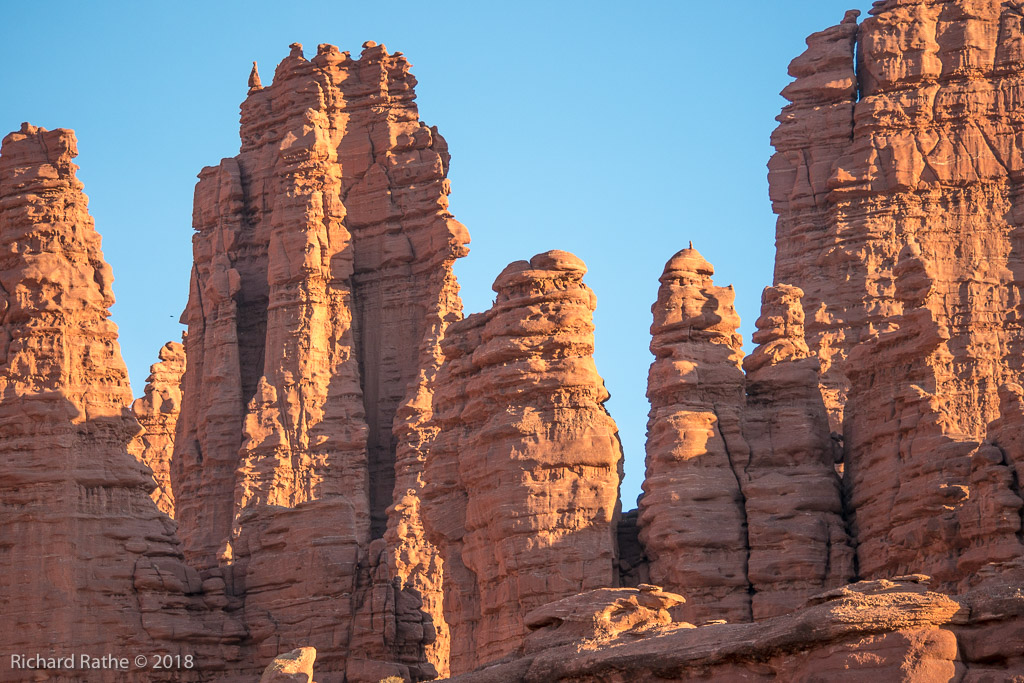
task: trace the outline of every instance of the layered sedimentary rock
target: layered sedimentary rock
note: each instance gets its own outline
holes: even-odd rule
[[[422,649],[444,632],[439,595],[440,574],[421,535],[416,506],[392,505],[398,445],[392,432],[398,406],[427,390],[439,340],[448,321],[461,315],[451,263],[466,252],[467,232],[448,212],[447,149],[441,136],[418,120],[408,61],[369,42],[358,60],[326,44],[307,62],[298,43],[278,67],[270,87],[251,77],[249,96],[242,105],[241,154],[201,173],[196,190],[193,285],[183,320],[189,325],[182,416],[172,469],[181,531],[189,559],[244,590],[244,614],[255,641],[256,665],[293,646],[312,645],[319,649],[318,676],[323,681],[374,675],[382,667],[397,675],[430,676],[446,665],[442,648],[435,647],[427,663]],[[397,489],[416,492],[422,484],[418,458],[404,452]],[[390,506],[394,539],[387,549],[370,541],[384,535]],[[420,419],[412,413],[401,424]]]
[[[829,430],[828,415],[818,388],[819,359],[811,354],[804,339],[804,318],[801,289],[781,284],[764,290],[761,313],[752,341],[760,345],[744,361],[747,399],[743,418],[743,434],[749,447],[749,461],[743,465],[741,478],[745,497],[749,544],[748,577],[753,591],[752,610],[755,619],[783,614],[802,605],[811,596],[847,583],[854,578],[853,551],[848,542],[840,490],[840,481],[834,466],[840,451]]]
[[[863,393],[846,455],[859,473],[847,481],[857,517],[862,574],[869,578],[898,565],[933,573],[940,582],[968,581],[977,565],[1005,560],[1019,486],[988,465],[1000,466],[998,453],[983,445],[988,424],[1000,416],[999,387],[1021,381],[1023,337],[1020,324],[1024,157],[1019,121],[1024,111],[1024,46],[1020,3],[989,0],[889,1],[877,4],[861,25],[852,14],[842,24],[808,39],[809,50],[790,66],[796,80],[783,93],[791,101],[772,140],[778,150],[770,165],[771,196],[778,216],[776,280],[803,288],[809,344],[823,360],[825,394],[836,430],[843,415],[844,393],[857,373],[864,392],[877,385],[898,401],[890,412],[870,405],[870,393]],[[913,243],[928,273],[930,292],[908,305],[928,308],[926,312],[911,311],[897,284],[901,250]],[[854,348],[864,342],[886,354],[886,366],[874,370],[875,356]],[[897,338],[929,357],[923,365],[895,345]],[[874,516],[891,502],[901,511],[891,524]],[[885,537],[888,550],[879,554],[866,550]],[[902,460],[913,442],[915,465]],[[899,332],[892,332],[893,318],[901,315]],[[982,499],[1000,502],[976,510]],[[860,56],[855,74],[854,45]]]
[[[515,651],[527,633],[524,615],[532,609],[582,591],[615,585],[618,573],[615,535],[622,456],[615,425],[602,405],[609,397],[592,359],[594,294],[581,280],[586,270],[582,261],[567,252],[552,251],[509,265],[493,283],[498,296],[491,309],[450,325],[442,347],[444,358],[433,395],[433,437],[426,445],[426,482],[422,504],[428,536],[438,547],[444,560],[445,618],[451,629],[451,671],[460,673]]]
[[[748,543],[745,502],[741,486],[742,464],[749,460],[749,450],[742,434],[742,416],[745,404],[742,345],[732,288],[717,287],[712,283],[713,268],[692,246],[673,256],[666,265],[653,315],[651,351],[656,355],[649,374],[648,396],[651,402],[647,444],[647,467],[639,509],[640,539],[649,559],[650,581],[685,596],[688,602],[677,609],[680,618],[697,623],[712,619],[747,620],[751,618],[750,587],[747,577]]]
[[[129,442],[141,429],[129,410],[131,391],[108,308],[113,304],[111,269],[104,261],[73,160],[78,146],[71,130],[47,130],[24,124],[19,132],[6,136],[0,151],[0,401],[0,610],[3,614],[2,640],[11,653],[105,654],[146,653],[168,652],[192,657],[191,671],[153,672],[151,680],[196,680],[199,668],[229,680],[244,630],[215,606],[217,592],[203,585],[198,572],[184,564],[172,523],[148,496],[154,485],[151,472],[128,452]],[[3,680],[38,680],[34,672],[18,668],[5,656]],[[56,680],[78,679],[81,672],[54,673]],[[112,680],[119,674],[109,671],[97,675],[95,680]]]
[[[170,465],[173,452],[175,432],[181,405],[181,382],[185,367],[185,352],[181,343],[169,342],[159,350],[159,362],[152,365],[143,396],[132,403],[132,413],[142,427],[142,432],[130,443],[130,450],[137,459],[151,469],[156,487],[151,495],[160,510],[174,518],[174,500],[170,477]]]
[[[1016,482],[1016,474],[999,448],[975,440],[957,430],[956,388],[959,384],[948,326],[940,322],[944,305],[930,266],[915,243],[904,248],[894,269],[896,298],[904,306],[904,314],[890,319],[893,328],[862,343],[851,352],[848,373],[851,385],[845,428],[847,469],[846,481],[861,575],[886,576],[913,568],[933,575],[937,586],[950,591],[971,583],[982,566],[1019,557],[1024,549],[1020,542],[1022,502]]]

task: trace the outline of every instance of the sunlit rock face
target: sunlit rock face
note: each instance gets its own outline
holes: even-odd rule
[[[184,346],[176,342],[168,342],[159,350],[159,361],[152,365],[143,396],[133,402],[132,413],[142,426],[142,430],[130,444],[130,450],[137,459],[152,469],[156,487],[151,495],[159,508],[170,516],[174,517],[174,503],[173,490],[170,478],[170,464],[172,459],[176,427],[181,405],[181,387],[185,364]]]
[[[1023,402],[1020,317],[1024,72],[1024,5],[1010,0],[888,0],[808,39],[808,51],[793,62],[770,169],[771,198],[779,218],[775,284],[765,289],[753,344],[745,359],[732,288],[715,285],[712,266],[691,245],[666,263],[653,313],[646,479],[638,510],[619,514],[622,451],[593,356],[595,299],[580,258],[555,250],[510,265],[496,278],[494,306],[463,320],[452,265],[466,251],[467,232],[447,210],[449,152],[441,135],[418,120],[408,61],[369,42],[358,59],[324,44],[309,61],[297,43],[265,87],[254,65],[242,110],[241,153],[201,172],[196,186],[194,252],[185,344],[164,346],[142,397],[133,403],[109,314],[112,281],[76,175],[74,134],[25,126],[0,148],[0,634],[12,650],[108,651],[111,641],[137,652],[193,653],[203,666],[152,680],[251,681],[261,675],[307,678],[329,683],[457,676],[463,681],[808,680],[1014,680],[1024,677]]]
[[[1019,121],[1024,109],[1024,43],[1019,3],[990,0],[902,1],[879,2],[859,26],[853,12],[839,25],[808,38],[808,51],[793,62],[789,72],[797,78],[783,93],[791,102],[779,117],[769,175],[773,204],[778,217],[775,281],[802,288],[808,344],[823,362],[822,391],[836,433],[845,433],[845,482],[860,573],[866,578],[923,570],[948,590],[973,583],[978,567],[1019,555],[1021,494],[1012,455],[991,447],[988,424],[1013,418],[1002,415],[1000,387],[1022,381],[1021,298],[1024,150]]]
[[[610,397],[595,366],[592,315],[597,299],[581,279],[587,270],[581,260],[566,252],[553,251],[510,264],[493,283],[497,298],[492,308],[452,325],[442,346],[444,361],[436,383],[433,414],[434,438],[426,444],[426,482],[422,506],[429,539],[440,548],[445,570],[445,617],[452,630],[452,672],[464,672],[517,651],[528,631],[523,617],[531,610],[582,591],[613,586],[618,578],[616,535],[622,456],[616,425],[602,405]]]
[[[318,649],[317,676],[323,680],[376,675],[432,676],[447,669],[447,630],[441,615],[440,570],[435,551],[423,540],[417,505],[400,502],[420,495],[423,459],[415,449],[445,326],[462,315],[451,263],[467,252],[468,234],[448,211],[448,148],[438,132],[419,121],[409,64],[401,54],[368,42],[358,60],[326,44],[308,61],[297,43],[277,68],[272,84],[265,87],[255,74],[241,112],[241,154],[200,172],[194,208],[194,264],[189,302],[182,318],[188,327],[182,408],[172,466],[177,518],[188,558],[199,568],[220,575],[242,601],[256,667],[282,651],[305,644]]]
[[[651,349],[656,358],[649,372],[648,395],[650,401],[644,493],[639,502],[640,540],[650,561],[650,581],[685,596],[688,602],[675,609],[681,618],[698,624],[710,619],[747,620],[751,618],[750,584],[747,576],[748,548],[746,509],[742,488],[743,465],[751,456],[741,430],[745,404],[742,341],[738,331],[740,320],[734,308],[735,293],[731,287],[718,287],[712,283],[713,267],[692,247],[681,251],[667,262],[653,313]]]

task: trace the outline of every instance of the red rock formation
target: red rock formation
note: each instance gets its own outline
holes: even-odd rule
[[[444,325],[462,315],[451,263],[466,252],[467,232],[448,212],[447,149],[442,137],[418,120],[408,61],[368,42],[358,61],[326,44],[310,62],[296,43],[266,88],[254,77],[242,109],[241,154],[201,173],[195,203],[195,263],[190,300],[183,318],[189,326],[183,409],[173,468],[181,531],[189,557],[200,567],[232,574],[231,584],[244,587],[244,611],[255,645],[256,665],[295,645],[313,645],[319,649],[318,676],[328,682],[347,670],[350,679],[383,671],[423,678],[446,669],[446,644],[436,552],[423,540],[417,505],[392,504],[396,488],[400,500],[418,495],[422,459],[403,444],[401,463],[397,463],[396,412],[404,400],[412,405],[398,420],[400,437],[415,443],[423,415],[415,409],[429,389]],[[333,608],[314,620],[305,617],[325,600]],[[384,534],[391,508],[389,546],[369,546]],[[438,641],[424,659],[424,646]]]
[[[4,615],[0,638],[10,653],[151,654],[162,652],[191,656],[207,676],[237,665],[237,647],[244,630],[215,607],[216,591],[203,585],[197,572],[183,563],[173,524],[148,496],[154,485],[151,472],[128,452],[128,443],[140,428],[128,408],[132,396],[109,310],[113,302],[111,270],[104,260],[73,161],[78,143],[70,130],[49,131],[26,124],[5,138],[0,155],[0,393],[0,609]],[[18,668],[5,656],[3,680],[39,680],[34,672]],[[154,673],[152,680],[197,680],[198,671]]]
[[[582,591],[614,585],[617,575],[615,533],[622,462],[616,427],[602,405],[609,398],[592,360],[594,293],[581,282],[586,269],[582,261],[567,252],[552,251],[509,265],[493,283],[498,298],[491,309],[451,325],[442,345],[445,356],[433,393],[434,438],[426,445],[426,482],[422,503],[428,536],[442,552],[445,578],[445,616],[452,632],[451,669],[460,673],[514,652],[527,632],[523,616],[531,609]]]
[[[132,405],[132,412],[144,430],[130,443],[130,450],[138,460],[152,469],[156,488],[151,495],[158,508],[174,518],[174,500],[170,477],[170,463],[172,458],[176,426],[181,404],[181,382],[185,367],[184,347],[178,342],[169,342],[160,349],[159,356],[160,361],[151,366],[151,373],[147,380],[144,397],[137,399]]]
[[[999,417],[999,386],[1021,382],[1024,339],[1019,318],[1022,254],[1024,139],[1019,133],[1024,66],[1019,3],[988,0],[889,0],[876,6],[859,27],[850,15],[842,25],[811,37],[808,51],[790,67],[797,79],[784,93],[793,103],[785,109],[773,139],[777,152],[770,165],[771,195],[778,215],[776,281],[799,285],[805,292],[808,340],[826,368],[825,395],[836,425],[842,417],[845,388],[860,381],[859,415],[846,425],[848,467],[857,471],[847,482],[856,515],[861,573],[868,578],[903,569],[933,573],[942,586],[969,581],[978,567],[1016,553],[1019,491],[997,451],[983,445],[988,424]],[[929,292],[899,292],[899,255],[907,245],[916,245]],[[854,44],[859,45],[860,67],[854,76]],[[891,409],[878,404],[879,394],[892,398]]]
[[[296,649],[278,656],[268,665],[260,679],[260,683],[313,683],[313,665],[316,658],[316,648],[305,647]]]
[[[853,553],[848,541],[843,514],[839,480],[834,467],[840,446],[831,439],[827,412],[818,389],[819,361],[808,350],[804,337],[804,316],[799,288],[781,285],[764,289],[761,314],[752,340],[760,345],[742,363],[747,375],[747,401],[743,419],[743,434],[750,450],[749,461],[743,465],[741,479],[745,496],[750,551],[747,574],[753,589],[752,608],[754,619],[783,614],[801,606],[810,596],[848,583],[854,578]]]
[[[908,582],[866,582],[828,593],[797,613],[745,624],[719,624],[696,628],[689,624],[653,625],[640,633],[610,631],[567,644],[555,639],[550,648],[524,654],[513,660],[451,679],[460,683],[532,683],[570,681],[576,683],[701,680],[786,681],[885,681],[942,682],[959,679],[965,669],[959,660],[955,621],[961,605],[946,596],[927,591],[907,576]],[[1011,668],[998,673],[1013,675],[1023,670]],[[597,617],[608,608],[597,604]],[[536,627],[548,627],[547,621],[537,620]],[[1024,604],[1018,596],[1015,605]]]
[[[957,431],[957,377],[948,328],[939,323],[944,306],[929,265],[916,244],[905,247],[895,269],[897,298],[906,312],[890,320],[896,329],[882,333],[859,345],[851,353],[847,371],[852,382],[846,420],[846,479],[861,576],[888,576],[915,569],[933,574],[938,588],[949,590],[970,581],[981,566],[1018,557],[1022,550],[1020,542],[1022,500],[1014,489],[1013,474],[999,449],[984,445]]]
[[[647,467],[639,509],[640,539],[650,560],[650,581],[686,596],[687,603],[676,610],[683,619],[697,623],[710,619],[749,620],[751,616],[747,563],[748,547],[744,500],[740,485],[741,466],[749,460],[749,450],[740,430],[744,403],[744,376],[740,366],[742,352],[733,289],[713,286],[713,267],[692,247],[676,254],[666,265],[654,311],[651,348],[655,356],[649,375],[648,396],[652,405],[648,424]]]
[[[843,24],[808,39],[809,50],[790,67],[797,80],[783,92],[793,103],[784,110],[773,140],[778,152],[770,164],[771,195],[778,215],[776,281],[799,285],[805,292],[809,341],[822,357],[834,388],[844,384],[845,358],[851,348],[900,310],[893,287],[893,271],[900,249],[913,240],[933,267],[936,291],[944,303],[935,320],[951,334],[955,381],[949,386],[953,425],[958,432],[981,439],[987,423],[998,416],[998,386],[1020,378],[1022,341],[1016,312],[1008,325],[1004,315],[1017,307],[1022,268],[1019,228],[1024,222],[1019,187],[1024,175],[1024,141],[1015,125],[1024,104],[1019,96],[1022,68],[1020,10],[1015,3],[987,0],[891,0],[877,5],[859,28],[850,15]],[[860,44],[859,81],[854,78],[854,43]],[[826,393],[836,416],[841,413],[841,397]]]

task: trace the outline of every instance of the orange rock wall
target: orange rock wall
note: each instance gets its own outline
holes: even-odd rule
[[[839,478],[834,467],[840,446],[831,438],[827,412],[818,388],[819,360],[810,353],[805,340],[801,289],[786,284],[764,289],[761,314],[752,340],[759,346],[742,362],[746,375],[746,402],[742,430],[751,455],[742,468],[749,543],[748,577],[752,590],[752,612],[755,619],[786,614],[821,592],[847,584],[854,579],[854,555],[847,534]]]
[[[710,619],[749,620],[751,616],[746,509],[741,483],[743,463],[749,460],[749,449],[742,435],[742,416],[745,403],[742,346],[732,287],[715,287],[712,281],[713,267],[692,247],[676,254],[666,265],[653,315],[651,351],[656,356],[649,373],[648,396],[652,405],[648,425],[646,473],[639,505],[640,540],[648,556],[650,581],[687,597],[687,603],[675,609],[679,617],[697,624]]]

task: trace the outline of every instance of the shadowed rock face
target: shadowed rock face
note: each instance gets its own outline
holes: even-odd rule
[[[615,535],[622,456],[615,425],[602,405],[609,397],[592,359],[594,294],[581,280],[586,270],[582,261],[567,252],[552,251],[509,265],[493,283],[498,296],[492,308],[451,326],[442,346],[445,356],[434,394],[434,437],[426,446],[426,481],[423,505],[428,536],[442,552],[446,582],[445,616],[452,630],[452,671],[463,672],[516,651],[526,633],[523,617],[529,610],[582,591],[615,585],[618,573]]]
[[[25,124],[20,131],[6,136],[0,149],[0,357],[0,605],[4,615],[0,638],[12,652],[47,653],[51,645],[66,653],[108,653],[115,642],[126,652],[167,652],[189,654],[210,661],[211,674],[238,666],[237,647],[244,630],[217,608],[217,588],[203,585],[197,572],[184,564],[173,524],[148,496],[154,485],[151,472],[128,453],[129,442],[141,429],[128,408],[132,395],[108,309],[113,303],[111,270],[104,261],[73,160],[78,146],[71,130],[48,131]],[[14,671],[3,661],[3,680],[35,680],[33,671]],[[188,671],[181,680],[195,680]]]
[[[185,364],[184,346],[176,342],[168,342],[159,351],[159,362],[151,365],[151,373],[147,380],[144,396],[134,401],[132,405],[132,413],[142,427],[142,432],[130,443],[130,450],[138,460],[152,469],[156,487],[151,495],[160,510],[174,518],[174,501],[170,475],[170,467],[173,451],[175,432],[181,405],[181,387]]]
[[[467,232],[448,212],[447,147],[438,133],[418,120],[408,61],[369,42],[358,60],[326,44],[307,62],[298,44],[277,69],[273,84],[264,88],[256,77],[242,106],[241,154],[201,173],[196,190],[193,287],[183,320],[189,325],[181,423],[172,466],[180,527],[188,557],[199,567],[230,574],[229,584],[244,588],[244,612],[262,663],[288,647],[311,645],[320,650],[319,677],[362,675],[367,664],[345,664],[346,651],[358,652],[357,660],[400,662],[383,674],[433,676],[422,650],[443,673],[447,646],[439,595],[440,573],[420,536],[417,506],[392,506],[390,546],[370,542],[385,535],[395,490],[416,493],[422,485],[420,460],[400,450],[392,429],[399,405],[427,391],[439,341],[448,322],[462,316],[451,263],[466,252]],[[331,616],[306,618],[323,599],[333,601]],[[403,435],[415,431],[417,412],[402,417]],[[382,639],[381,623],[391,624]]]

